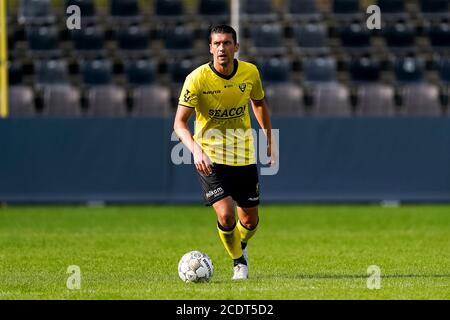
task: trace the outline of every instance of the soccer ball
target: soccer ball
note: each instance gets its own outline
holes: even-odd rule
[[[214,269],[212,261],[207,254],[203,253],[199,251],[191,251],[182,256],[179,262],[178,267],[178,274],[182,281],[187,282],[206,282],[210,280],[213,274]]]

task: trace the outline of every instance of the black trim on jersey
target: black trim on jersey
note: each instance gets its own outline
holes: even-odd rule
[[[186,107],[191,109],[195,109],[195,107],[185,105],[181,104],[178,105],[181,106]]]
[[[210,62],[209,65],[212,71],[218,76],[226,80],[230,80],[237,72],[239,64],[237,59],[234,59],[234,68],[233,72],[229,75],[225,75],[217,71],[214,67],[213,62]]]

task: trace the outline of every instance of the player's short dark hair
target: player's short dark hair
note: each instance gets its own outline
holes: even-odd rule
[[[228,25],[216,25],[218,26],[214,26],[210,29],[209,38],[209,43],[211,43],[211,35],[215,33],[226,34],[232,34],[233,39],[236,45],[237,41],[237,34],[235,30],[235,29]]]

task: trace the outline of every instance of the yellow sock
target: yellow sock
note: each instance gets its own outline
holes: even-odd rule
[[[239,230],[241,242],[246,243],[247,243],[248,240],[253,237],[257,230],[257,225],[254,229],[250,230],[246,228],[242,225],[240,221],[238,221],[237,225],[237,229]]]
[[[240,241],[240,233],[236,226],[232,230],[228,231],[225,231],[221,230],[219,226],[218,227],[219,236],[226,250],[232,259],[236,259],[240,258],[243,254]]]

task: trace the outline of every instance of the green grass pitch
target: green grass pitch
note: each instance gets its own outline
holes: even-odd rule
[[[200,206],[168,206],[54,207],[5,207],[0,209],[0,299],[199,299],[446,299],[450,299],[450,206],[441,205],[425,206],[404,206],[397,208],[385,208],[378,206],[351,206],[263,205],[260,210],[261,221],[259,231],[249,244],[250,264],[250,279],[244,282],[232,282],[232,264],[218,238],[213,209]],[[211,283],[185,284],[179,278],[177,272],[178,259],[186,252],[195,249],[206,252],[213,260],[215,271]],[[81,271],[81,290],[70,290],[65,286],[68,278],[67,268],[71,265],[78,265]],[[367,269],[372,264],[381,268],[381,288],[373,291],[367,288]]]

